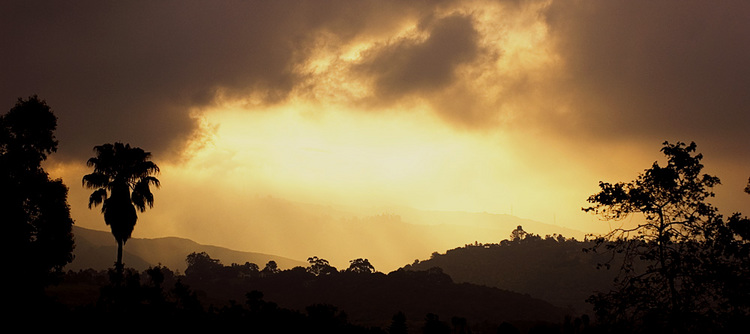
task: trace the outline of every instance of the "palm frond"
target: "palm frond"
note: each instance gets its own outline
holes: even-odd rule
[[[107,192],[105,188],[100,188],[96,190],[90,195],[89,201],[89,205],[88,206],[90,210],[93,206],[96,206],[103,203],[107,198]]]
[[[153,195],[150,189],[150,183],[155,181],[158,187],[158,180],[153,177],[148,177],[142,179],[135,185],[131,196],[133,204],[142,212],[146,210],[146,205],[153,208],[154,199]]]
[[[106,188],[110,181],[109,176],[99,172],[95,172],[90,174],[85,175],[82,179],[82,183],[84,187],[91,189],[100,188]]]
[[[142,178],[143,179],[139,182],[144,182],[150,185],[152,185],[159,189],[160,185],[160,182],[156,177],[150,176],[149,176]]]
[[[98,198],[91,200],[91,204],[97,205],[107,198],[107,191],[111,192],[110,197],[114,196],[112,192],[116,185],[128,185],[124,187],[117,186],[119,194],[132,188],[132,192],[126,195],[135,207],[142,212],[148,207],[153,207],[154,200],[150,186],[160,187],[160,181],[152,175],[159,173],[159,167],[151,160],[151,153],[140,148],[119,142],[112,144],[106,144],[94,147],[95,156],[87,160],[87,166],[94,168],[94,172],[83,177],[82,181],[84,186],[88,188],[99,189],[91,195]]]

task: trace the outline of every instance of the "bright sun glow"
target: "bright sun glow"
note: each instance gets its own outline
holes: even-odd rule
[[[219,110],[206,113],[208,122],[219,124],[212,143],[194,155],[191,168],[200,169],[211,175],[221,174],[235,185],[255,189],[269,187],[300,200],[363,205],[366,200],[372,205],[408,203],[431,208],[448,204],[455,209],[474,206],[470,202],[484,195],[475,186],[482,182],[494,182],[487,172],[498,167],[496,157],[508,157],[498,145],[499,137],[491,140],[456,133],[419,112],[388,116],[358,112],[329,110],[320,114],[303,112],[304,108],[287,106],[278,110],[247,111],[243,110]],[[474,194],[471,199],[466,195],[469,188]]]

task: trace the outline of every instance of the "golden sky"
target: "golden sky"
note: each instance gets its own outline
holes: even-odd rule
[[[0,41],[6,50],[0,58],[7,74],[0,79],[0,92],[9,109],[17,98],[35,94],[46,100],[59,118],[60,149],[46,168],[70,187],[69,201],[77,226],[106,230],[99,209],[87,209],[88,192],[79,185],[93,146],[120,140],[152,152],[162,171],[154,209],[141,215],[133,237],[185,236],[199,242],[302,259],[317,255],[345,268],[349,259],[368,256],[378,270],[390,270],[420,258],[474,241],[497,242],[508,236],[507,226],[478,218],[434,218],[428,211],[506,214],[555,226],[531,233],[602,233],[612,226],[580,211],[600,181],[630,181],[660,157],[661,142],[696,141],[708,172],[722,178],[716,201],[722,212],[750,211],[750,198],[741,192],[749,177],[750,71],[750,8],[747,2],[651,1],[527,1],[246,1],[74,2],[35,1],[0,5]],[[403,228],[403,224],[433,225],[433,234]],[[458,230],[435,225],[459,225]]]

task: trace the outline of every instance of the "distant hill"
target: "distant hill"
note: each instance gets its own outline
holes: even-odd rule
[[[554,238],[543,239],[538,238],[534,240],[525,240],[518,242],[505,241],[498,244],[476,244],[449,250],[444,254],[434,253],[431,259],[404,266],[408,270],[426,270],[433,267],[440,267],[457,282],[468,282],[528,294],[533,297],[548,301],[558,306],[569,308],[578,313],[591,313],[591,306],[584,301],[596,291],[607,291],[611,286],[616,270],[597,269],[597,264],[605,262],[609,255],[601,253],[583,252],[582,249],[591,247],[594,243],[574,240],[560,241]]]
[[[123,249],[123,261],[127,267],[143,270],[160,264],[174,270],[184,271],[187,265],[185,261],[188,254],[195,252],[205,252],[215,259],[220,259],[223,264],[228,265],[232,263],[244,264],[246,262],[254,263],[262,267],[270,260],[275,261],[281,269],[291,268],[297,266],[308,266],[307,262],[282,257],[268,254],[237,251],[221,247],[199,244],[188,239],[172,237],[150,239],[136,238],[129,239]],[[74,253],[74,261],[66,266],[65,270],[78,270],[90,268],[100,270],[112,268],[116,257],[116,243],[110,232],[98,231],[75,226],[73,230],[76,246]]]
[[[233,249],[282,255],[288,258],[303,260],[313,256],[325,258],[338,268],[347,268],[351,259],[366,258],[379,270],[385,272],[397,269],[417,259],[424,259],[435,251],[443,252],[448,249],[477,241],[483,243],[497,243],[504,239],[519,225],[540,235],[557,234],[583,239],[585,232],[508,215],[479,212],[428,211],[402,206],[365,205],[361,206],[327,205],[301,202],[272,197],[254,196],[241,196],[231,202],[193,201],[186,203],[171,203],[167,205],[180,205],[182,214],[177,220],[180,228],[171,227],[168,235],[187,238],[203,244],[217,245]],[[161,236],[159,224],[150,224],[145,221],[137,229],[139,236]],[[103,228],[101,217],[97,214],[93,223],[85,227]],[[230,214],[237,205],[244,209],[241,214]]]

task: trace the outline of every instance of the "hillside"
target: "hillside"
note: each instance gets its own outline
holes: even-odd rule
[[[199,244],[188,239],[172,237],[150,239],[140,238],[133,238],[128,241],[123,249],[123,261],[127,267],[144,270],[151,266],[162,265],[174,270],[183,272],[186,268],[185,260],[188,254],[195,252],[207,252],[211,257],[220,259],[227,265],[234,263],[242,264],[246,262],[255,263],[261,267],[271,260],[275,261],[281,269],[308,265],[305,262],[268,254],[236,251],[221,247]],[[78,270],[91,268],[98,270],[112,268],[116,255],[116,243],[110,232],[98,231],[74,226],[73,230],[76,246],[74,253],[74,261],[66,266],[66,270]]]
[[[597,269],[597,264],[607,260],[607,255],[583,251],[583,249],[591,247],[594,243],[583,241],[534,238],[517,242],[504,241],[499,244],[477,244],[448,250],[445,254],[434,253],[431,259],[408,265],[404,269],[411,270],[424,270],[434,267],[440,267],[457,282],[465,282],[489,286],[527,294],[550,302],[558,306],[571,309],[577,313],[591,313],[591,306],[584,301],[596,291],[606,291],[611,286],[616,270]]]

